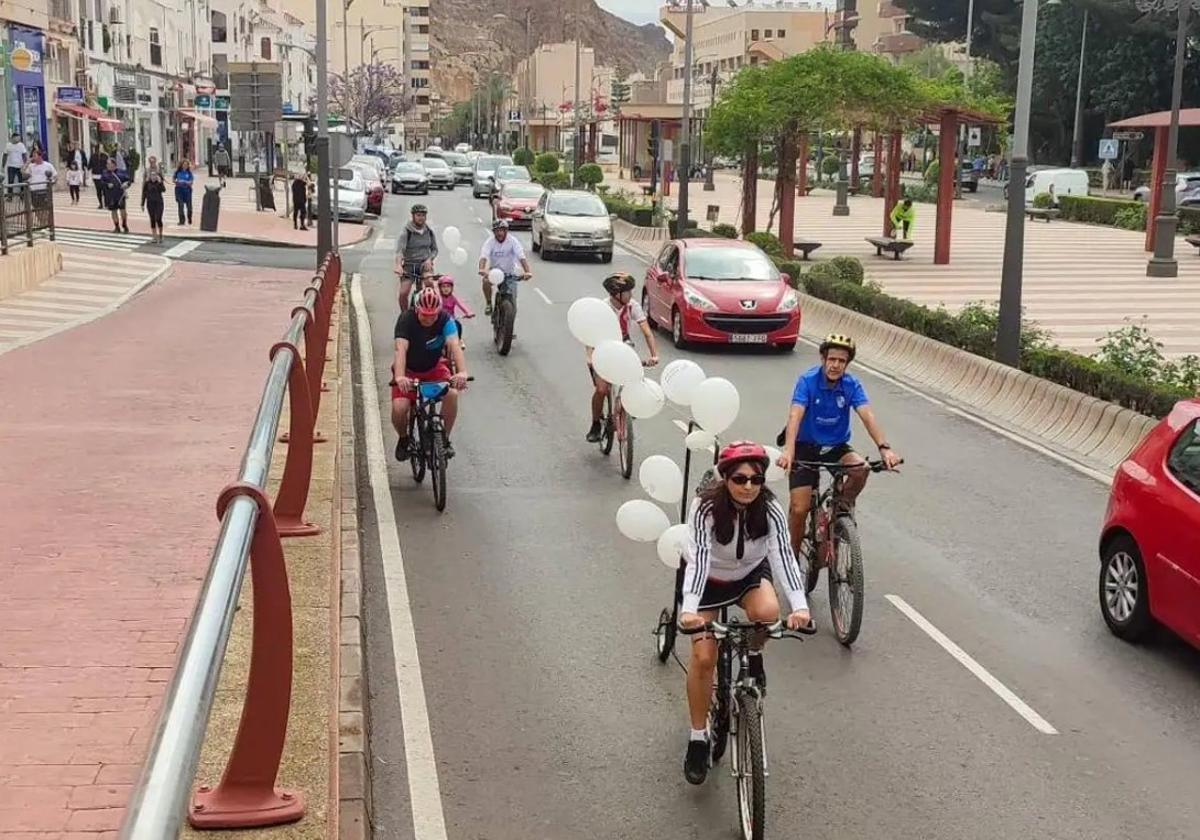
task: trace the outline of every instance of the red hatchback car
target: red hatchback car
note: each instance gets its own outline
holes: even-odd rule
[[[1200,647],[1200,399],[1183,401],[1142,441],[1115,474],[1100,543],[1099,599],[1102,614],[1112,633],[1131,642],[1145,636],[1155,622],[1166,626],[1195,646]]]
[[[790,287],[789,280],[757,246],[743,241],[720,238],[705,239],[697,238],[668,241],[647,271],[641,302],[652,323],[670,330],[676,346],[681,348],[692,342],[735,344],[768,344],[783,350],[793,350],[798,337],[801,317],[798,294]]]
[[[492,199],[493,219],[507,219],[512,227],[532,227],[531,215],[545,191],[544,187],[536,183],[512,182],[504,185],[498,194]]]

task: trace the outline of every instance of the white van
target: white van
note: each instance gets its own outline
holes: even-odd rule
[[[1025,203],[1031,205],[1036,195],[1043,193],[1050,193],[1056,201],[1063,196],[1087,196],[1089,189],[1087,172],[1083,169],[1061,168],[1047,168],[1030,173],[1027,178],[1025,188]]]

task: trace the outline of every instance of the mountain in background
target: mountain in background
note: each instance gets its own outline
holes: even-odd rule
[[[599,8],[593,0],[430,0],[433,85],[447,103],[467,100],[481,70],[485,72],[488,62],[476,57],[462,57],[472,50],[493,56],[489,64],[511,71],[527,55],[524,25],[526,10],[531,14],[530,47],[573,40],[575,28],[567,13],[578,10],[582,17],[581,44],[595,49],[597,64],[621,69],[628,74],[639,70],[650,74],[657,65],[669,58],[671,46],[661,27],[653,24],[638,26]],[[492,16],[498,12],[508,15],[509,21],[494,21]],[[497,39],[489,43],[478,39],[478,35]]]

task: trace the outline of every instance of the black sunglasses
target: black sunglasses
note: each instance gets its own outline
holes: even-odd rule
[[[750,484],[757,487],[763,485],[766,480],[765,476],[761,474],[747,475],[738,473],[730,476],[728,480],[739,486]]]

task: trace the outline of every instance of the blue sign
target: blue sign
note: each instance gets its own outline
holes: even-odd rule
[[[283,114],[291,114],[295,113],[295,109],[293,105],[289,102],[282,103],[282,110],[281,108]]]
[[[82,104],[84,100],[83,90],[78,87],[57,87],[56,98],[57,102],[65,104]]]
[[[208,94],[197,94],[194,99],[194,105],[198,108],[210,108],[212,105],[212,97]]]
[[[1099,141],[1099,150],[1098,157],[1103,160],[1116,160],[1119,156],[1119,140],[1106,138]]]

